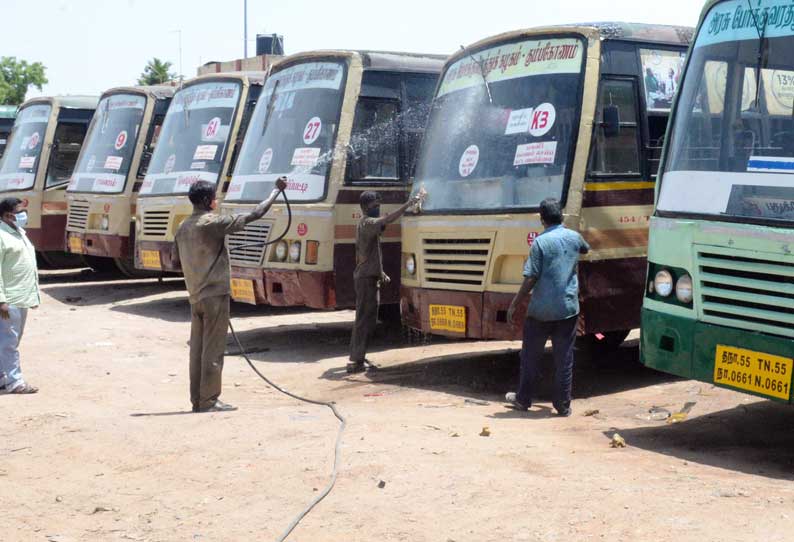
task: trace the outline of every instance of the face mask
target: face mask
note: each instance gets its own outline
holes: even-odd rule
[[[367,216],[371,218],[376,218],[380,217],[380,206],[376,206],[371,208],[367,211]]]
[[[27,212],[19,212],[21,213],[16,213],[15,217],[17,226],[20,227],[24,228],[27,224],[28,218]]]

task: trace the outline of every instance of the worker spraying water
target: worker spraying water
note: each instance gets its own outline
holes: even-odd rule
[[[198,181],[190,187],[188,195],[194,211],[180,226],[176,234],[172,257],[180,262],[189,294],[191,310],[190,363],[190,395],[193,412],[231,411],[237,408],[220,401],[223,361],[230,311],[230,272],[228,256],[224,246],[224,236],[241,230],[248,224],[263,217],[286,186],[286,177],[280,177],[268,198],[257,205],[250,213],[242,215],[220,215],[214,212],[217,206],[215,185],[205,181]]]

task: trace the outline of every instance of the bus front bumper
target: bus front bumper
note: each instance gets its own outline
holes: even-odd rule
[[[232,266],[231,270],[232,284],[232,298],[236,301],[252,304],[266,304],[276,306],[305,306],[317,309],[331,309],[336,308],[336,297],[334,277],[334,272],[329,272],[294,270],[268,270],[260,268],[251,268],[236,266]]]
[[[66,227],[66,214],[43,214],[41,217],[41,228],[24,228],[29,239],[37,251],[42,252],[65,252],[64,239],[64,234]]]
[[[471,292],[427,289],[402,286],[400,290],[400,311],[403,324],[420,332],[459,338],[513,340],[520,340],[522,331],[520,326],[510,326],[505,315],[515,294],[490,292]]]
[[[69,252],[91,256],[113,258],[126,258],[131,253],[130,248],[130,238],[127,236],[122,236],[118,234],[104,234],[67,231],[66,247]]]
[[[756,372],[750,375],[754,379],[760,377],[754,386],[750,384],[741,385],[739,378],[736,385],[715,382],[715,360],[718,345],[736,350],[749,351],[779,358],[791,359],[794,348],[794,340],[741,329],[717,325],[643,308],[642,312],[641,351],[641,361],[650,368],[683,377],[713,383],[718,386],[782,402],[791,402],[792,371],[788,369],[785,377],[777,375]],[[786,384],[786,398],[763,391],[770,377]]]
[[[144,241],[142,240],[135,243],[135,267],[139,269],[154,271],[161,271],[181,273],[181,268],[176,261],[172,259],[172,250],[174,243],[170,241]]]

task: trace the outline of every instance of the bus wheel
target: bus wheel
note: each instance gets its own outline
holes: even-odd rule
[[[617,330],[603,333],[601,340],[594,334],[587,335],[585,339],[591,360],[599,364],[607,363],[611,357],[617,350],[624,341],[630,332],[630,330]]]
[[[133,258],[115,258],[113,261],[118,271],[119,271],[125,276],[129,278],[156,278],[162,276],[161,272],[145,270],[135,268]]]
[[[63,252],[51,251],[46,252],[41,252],[37,253],[42,262],[46,264],[47,267],[53,269],[66,269],[83,268],[88,266],[82,255]]]
[[[114,264],[113,259],[109,258],[92,256],[83,256],[86,262],[95,272],[105,274],[116,274],[118,271]]]

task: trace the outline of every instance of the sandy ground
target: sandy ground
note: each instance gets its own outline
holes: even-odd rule
[[[404,339],[398,328],[380,333],[373,359],[385,367],[375,375],[347,377],[343,370],[352,314],[234,306],[235,326],[262,371],[293,391],[337,403],[348,420],[336,489],[291,535],[293,541],[557,541],[590,540],[675,541],[794,540],[794,409],[696,382],[679,380],[639,367],[636,338],[597,364],[580,355],[575,378],[574,416],[565,420],[550,415],[548,377],[541,383],[541,399],[529,414],[506,410],[499,398],[517,379],[517,343],[434,342],[416,347]],[[44,272],[44,306],[32,313],[21,351],[26,379],[42,388],[37,396],[0,396],[0,541],[272,541],[328,480],[338,424],[328,410],[295,402],[266,387],[237,356],[226,357],[223,399],[240,407],[236,413],[189,414],[187,362],[188,306],[182,281],[119,281],[88,273]],[[651,419],[648,410],[655,406],[676,412],[689,400],[696,403],[685,421],[673,425]],[[609,447],[616,430],[628,442],[624,449]],[[486,425],[491,436],[479,436]]]

